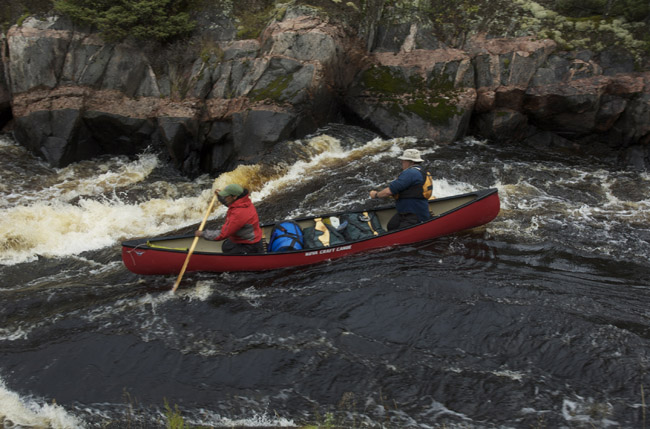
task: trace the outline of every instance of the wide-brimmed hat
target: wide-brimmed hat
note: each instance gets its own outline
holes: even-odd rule
[[[406,149],[401,156],[397,159],[404,160],[415,162],[421,162],[425,161],[421,158],[420,153],[420,151],[416,149]]]
[[[229,184],[222,190],[218,193],[219,196],[224,198],[228,196],[240,196],[244,191],[243,187],[237,184]]]

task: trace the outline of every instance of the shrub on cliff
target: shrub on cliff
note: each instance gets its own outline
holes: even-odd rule
[[[131,36],[138,39],[166,41],[190,32],[195,28],[195,23],[190,17],[189,12],[192,6],[192,0],[54,0],[54,6],[57,11],[69,16],[74,20],[96,27],[107,41],[119,41]]]
[[[51,11],[52,7],[52,0],[0,0],[0,24],[2,31],[6,31],[10,26],[20,22],[21,18],[23,19],[28,15],[42,15]]]

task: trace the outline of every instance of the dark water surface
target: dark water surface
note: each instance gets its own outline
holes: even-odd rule
[[[610,160],[581,156],[556,149],[504,147],[469,139],[443,148],[410,139],[380,140],[361,130],[335,128],[299,142],[290,142],[275,155],[287,159],[238,169],[217,179],[217,186],[236,181],[249,185],[263,221],[364,206],[368,190],[386,183],[400,171],[395,156],[408,146],[423,149],[436,180],[434,195],[445,196],[488,187],[498,187],[503,207],[498,218],[484,227],[432,241],[355,256],[310,267],[259,273],[215,274],[187,273],[177,294],[168,293],[176,278],[132,275],[121,264],[119,242],[123,239],[193,230],[209,202],[213,178],[184,179],[168,169],[155,153],[142,154],[138,159],[108,158],[59,169],[47,168],[6,137],[0,140],[3,177],[0,193],[0,427],[165,427],[165,403],[177,408],[188,424],[207,426],[299,426],[309,424],[395,428],[650,427],[645,408],[650,399],[650,177],[645,173],[625,170]],[[219,207],[213,217],[216,226],[224,213]]]

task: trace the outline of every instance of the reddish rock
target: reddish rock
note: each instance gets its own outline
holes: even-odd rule
[[[468,40],[464,49],[450,49],[415,22],[400,26],[396,32],[386,28],[371,33],[379,39],[375,52],[369,49],[373,41],[356,39],[355,34],[298,5],[288,9],[282,20],[270,22],[259,40],[211,39],[201,54],[170,47],[152,53],[130,43],[106,44],[95,34],[77,32],[63,20],[52,18],[42,20],[30,19],[8,31],[0,66],[0,126],[12,116],[17,140],[56,167],[104,153],[135,154],[153,141],[159,143],[179,169],[191,175],[204,171],[215,173],[232,167],[239,162],[254,162],[283,139],[300,137],[344,116],[390,137],[411,136],[447,144],[471,132],[496,140],[554,142],[573,139],[572,145],[605,140],[611,147],[650,145],[650,72],[636,73],[615,53],[559,52],[554,41],[531,38],[490,38],[480,35]],[[233,28],[206,30],[205,35],[234,38]]]

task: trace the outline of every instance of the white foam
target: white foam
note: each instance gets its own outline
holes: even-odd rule
[[[204,280],[200,281],[197,281],[193,288],[183,288],[181,292],[183,296],[188,298],[190,301],[197,300],[203,302],[207,301],[212,295],[216,282],[209,280]]]
[[[320,169],[327,164],[329,160],[342,158],[346,156],[347,152],[343,150],[339,140],[328,136],[320,136],[311,139],[308,144],[315,148],[320,149],[320,153],[313,157],[308,161],[299,160],[288,168],[281,176],[266,182],[262,188],[258,191],[250,193],[252,201],[259,201],[264,199],[281,189],[286,189],[291,187],[295,183],[299,183],[313,174],[315,170]]]
[[[0,200],[0,207],[13,207],[18,205],[27,206],[34,203],[51,201],[66,202],[83,197],[114,193],[117,188],[126,187],[141,181],[149,175],[159,163],[157,156],[149,153],[143,153],[135,160],[130,161],[123,157],[112,158],[107,161],[86,161],[74,164],[61,169],[52,169],[45,167],[35,174],[39,174],[39,181],[38,186],[20,187],[25,184],[22,176],[10,179],[11,184],[10,189],[3,189],[6,193]],[[19,193],[12,192],[18,188]]]
[[[618,423],[607,418],[608,415],[611,415],[613,408],[611,404],[607,403],[597,403],[590,399],[586,399],[578,396],[573,400],[566,398],[563,400],[562,409],[562,414],[565,420],[569,422],[578,422],[587,424],[596,427],[620,426]]]
[[[9,390],[2,379],[0,379],[0,421],[7,427],[51,428],[56,429],[76,429],[85,427],[85,423],[69,413],[61,406],[54,403],[50,404],[35,399],[27,398],[22,398],[16,393]]]
[[[27,339],[32,332],[35,331],[44,326],[50,325],[61,319],[63,316],[59,313],[41,318],[36,322],[32,320],[20,320],[13,322],[16,324],[0,328],[0,340],[9,341],[15,341],[25,339]]]
[[[496,370],[490,372],[496,376],[508,378],[517,381],[521,381],[525,375],[518,371],[506,370]]]
[[[16,327],[14,328],[0,328],[0,341],[13,341],[22,339],[26,339],[29,333],[33,327],[27,331],[24,327]]]
[[[430,404],[427,409],[425,409],[420,415],[427,416],[434,416],[436,419],[443,415],[448,415],[456,417],[465,420],[472,420],[464,414],[450,410],[441,403],[437,401],[432,399]]]
[[[147,201],[135,203],[123,201],[116,190],[142,181],[155,169],[159,162],[155,155],[145,153],[132,162],[120,157],[104,162],[84,161],[53,172],[48,178],[49,185],[43,189],[21,191],[17,202],[0,209],[0,264],[9,265],[36,260],[40,256],[51,258],[64,257],[110,246],[126,238],[141,236],[154,236],[195,223],[202,218],[215,189],[223,187],[229,183],[241,183],[250,189],[252,201],[260,201],[277,192],[289,189],[296,183],[317,177],[333,165],[341,165],[371,156],[375,157],[396,156],[404,146],[413,144],[416,140],[410,137],[390,140],[375,139],[355,148],[344,150],[338,140],[325,134],[306,141],[305,146],[312,155],[309,161],[300,160],[292,165],[264,169],[261,165],[242,166],[217,178],[210,189],[204,188],[198,195],[178,196],[187,194],[181,185],[170,185],[169,198],[153,198]],[[439,193],[448,193],[459,185],[441,182],[436,185]],[[227,209],[218,204],[210,218],[222,216]],[[206,177],[195,180],[192,190],[205,185]],[[102,199],[92,198],[100,194]],[[12,144],[5,139],[3,144]]]
[[[203,204],[211,193],[209,189],[197,197],[180,198],[172,200],[154,199],[138,204],[130,204],[115,200],[110,201],[81,200],[76,204],[57,202],[40,202],[29,205],[0,210],[0,264],[13,264],[35,260],[39,254],[46,257],[61,257],[110,246],[124,238],[145,235],[156,235],[184,225],[193,223],[202,217],[207,204]]]
[[[297,427],[293,420],[278,416],[270,416],[266,413],[245,418],[232,419],[210,411],[204,411],[205,417],[198,421],[188,421],[188,423],[202,426],[207,425],[217,427]]]
[[[446,179],[435,179],[433,182],[433,186],[432,193],[434,196],[441,197],[460,194],[475,191],[475,187],[471,186],[470,184],[459,182],[450,181]]]
[[[92,195],[103,194],[145,179],[157,164],[155,157],[143,156],[136,162],[119,165],[118,171],[100,171],[100,174],[79,179],[76,172],[83,167],[78,166],[60,170],[56,183],[40,194],[43,198],[33,202],[37,195],[23,195],[23,201],[29,203],[0,209],[0,264],[10,265],[35,260],[38,256],[53,257],[63,257],[110,246],[128,237],[157,235],[195,223],[202,218],[215,189],[233,182],[241,183],[250,188],[262,188],[251,194],[253,200],[260,200],[278,190],[290,187],[295,181],[304,179],[309,169],[326,164],[330,160],[354,155],[354,151],[341,151],[339,140],[326,136],[318,136],[308,143],[318,154],[309,162],[299,161],[275,179],[264,177],[260,166],[242,166],[217,178],[211,189],[205,189],[195,196],[180,197],[175,193],[168,198],[154,198],[141,203],[124,203],[116,193],[100,200],[85,198]],[[225,213],[225,208],[219,204],[210,217],[220,216]],[[68,202],[77,199],[76,203]]]

